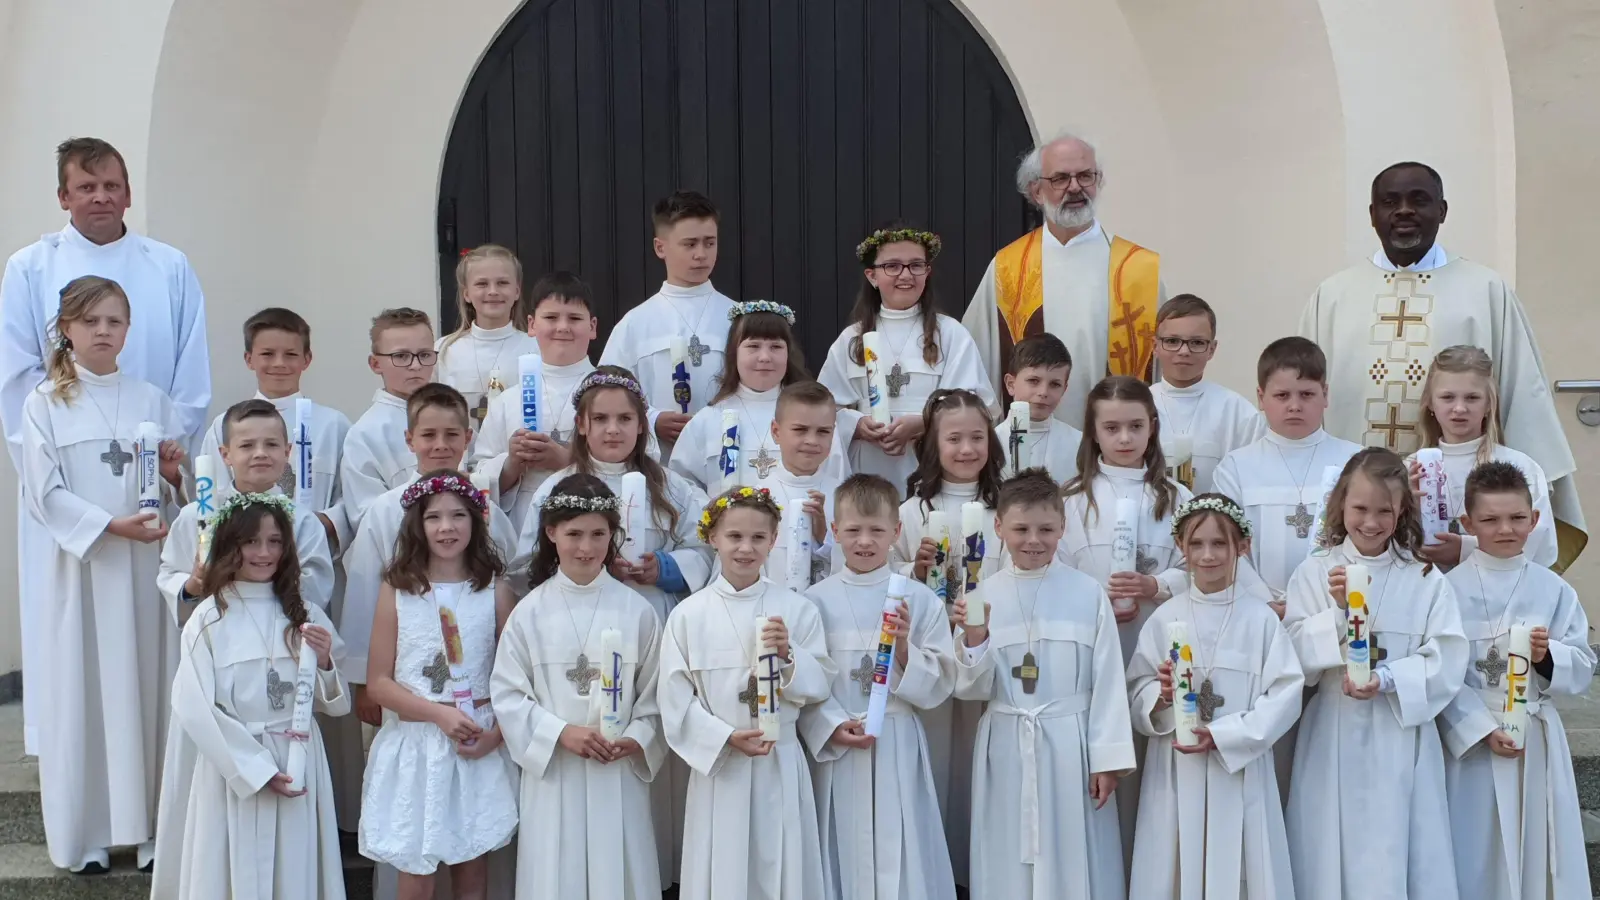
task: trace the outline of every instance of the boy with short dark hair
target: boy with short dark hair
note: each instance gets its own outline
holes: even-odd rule
[[[823,473],[837,432],[838,412],[832,393],[817,381],[805,381],[787,385],[779,394],[770,430],[779,450],[779,464],[764,484],[782,507],[799,502],[810,519],[813,551],[809,580],[805,586],[789,585],[790,589],[801,591],[837,570],[840,563],[836,547],[831,543],[829,527],[834,515],[833,493],[839,481]],[[789,555],[790,537],[785,531],[780,533],[767,561],[766,570],[769,578],[783,585]]]
[[[1058,483],[1064,483],[1078,474],[1076,459],[1082,436],[1081,430],[1057,418],[1055,414],[1067,390],[1071,375],[1072,361],[1068,348],[1057,336],[1047,332],[1025,338],[1014,346],[1010,361],[1010,371],[1004,375],[1004,390],[1016,401],[1029,402],[1030,420],[1026,444],[1028,455],[1021,468],[1039,467],[1046,469]],[[1008,473],[1017,471],[1011,434],[1010,418],[1004,409],[995,430],[1005,451],[1003,470]]]
[[[1150,387],[1160,417],[1163,452],[1176,478],[1197,495],[1213,489],[1213,471],[1227,454],[1258,439],[1266,431],[1261,415],[1245,397],[1204,378],[1205,369],[1217,349],[1215,312],[1207,302],[1194,294],[1180,294],[1166,301],[1157,311],[1154,350],[1162,379]]]
[[[382,381],[382,387],[374,394],[371,406],[351,427],[346,437],[339,476],[350,532],[357,531],[366,508],[384,492],[409,482],[416,473],[416,458],[402,438],[407,427],[406,404],[409,397],[432,380],[437,357],[429,315],[419,310],[401,307],[384,310],[371,321],[369,367]]]
[[[722,370],[732,300],[716,291],[710,281],[718,253],[719,212],[708,198],[697,192],[680,190],[656,203],[653,216],[655,254],[664,261],[667,277],[658,293],[627,312],[612,331],[599,362],[624,367],[636,374],[651,412],[651,431],[660,439],[664,463],[687,421],[708,403],[717,389],[714,380]],[[673,398],[674,339],[685,341],[683,364],[688,374],[691,397],[686,410]]]

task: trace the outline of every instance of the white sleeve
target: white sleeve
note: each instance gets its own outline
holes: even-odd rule
[[[45,377],[42,346],[44,331],[33,302],[29,274],[18,254],[9,260],[0,281],[0,418],[13,463],[20,475],[23,470],[24,402]]]
[[[212,396],[204,300],[196,274],[186,258],[181,258],[177,299],[182,330],[176,337],[178,355],[176,360],[170,397],[177,409],[180,422],[188,438],[184,443],[189,446],[204,427]]]

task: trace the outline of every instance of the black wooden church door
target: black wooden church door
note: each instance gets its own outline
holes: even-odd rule
[[[945,239],[934,281],[941,309],[959,318],[994,252],[1038,221],[1014,188],[1014,165],[1031,144],[1030,129],[1009,80],[984,40],[949,0],[528,0],[496,39],[469,82],[450,137],[440,187],[439,246],[444,328],[455,328],[455,266],[461,251],[490,241],[513,248],[524,262],[529,287],[541,272],[570,268],[594,287],[601,329],[593,357],[622,313],[655,292],[665,274],[651,247],[650,210],[657,199],[680,187],[704,191],[723,211],[715,286],[734,300],[772,299],[795,307],[809,368],[819,370],[828,347],[845,325],[862,276],[853,248],[869,231],[893,217],[934,229]]]

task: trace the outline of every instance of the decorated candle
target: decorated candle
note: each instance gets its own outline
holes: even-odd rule
[[[736,410],[723,409],[721,419],[719,462],[719,469],[721,477],[720,493],[738,485],[738,470],[740,453],[739,438],[739,417]]]
[[[467,665],[458,618],[453,605],[458,598],[458,586],[454,591],[435,588],[434,594],[438,610],[446,662],[449,670],[449,677],[447,687],[456,708],[477,723],[482,728],[487,729],[493,726],[492,707],[485,705],[480,707],[476,704],[471,686],[471,673]],[[472,746],[477,742],[473,739],[462,743],[467,746]]]
[[[144,523],[148,530],[158,530],[162,527],[161,516],[160,460],[159,447],[162,433],[154,422],[143,422],[138,426],[136,448],[138,491],[138,513],[154,513],[155,517]]]
[[[1525,624],[1511,625],[1506,686],[1506,696],[1500,720],[1501,730],[1512,739],[1517,749],[1525,749],[1528,727],[1528,710],[1529,694],[1533,689],[1531,651],[1531,627]]]
[[[1365,688],[1371,681],[1370,632],[1370,610],[1366,602],[1370,584],[1370,573],[1368,567],[1362,564],[1349,564],[1345,568],[1347,619],[1347,675],[1352,685]]]
[[[1442,542],[1435,535],[1449,531],[1450,515],[1449,500],[1442,451],[1437,448],[1424,448],[1417,451],[1416,460],[1420,469],[1420,479],[1419,486],[1421,494],[1419,501],[1425,544],[1436,545]]]
[[[889,693],[889,675],[893,662],[896,641],[888,618],[896,612],[908,593],[908,581],[903,575],[891,574],[883,608],[874,664],[873,676],[864,728],[866,734],[876,737],[881,735]]]
[[[207,559],[211,535],[211,518],[216,514],[215,495],[215,458],[208,454],[202,454],[194,459],[194,469],[198,526],[197,545],[200,558]]]
[[[783,509],[783,532],[786,538],[786,563],[783,575],[785,585],[790,591],[803,592],[810,587],[811,566],[814,541],[810,516],[803,508],[809,497],[789,497]]]
[[[541,355],[535,352],[519,355],[518,363],[521,417],[522,428],[532,432],[541,432],[541,419],[543,363]]]
[[[291,778],[290,790],[298,791],[306,789],[307,749],[309,745],[313,711],[316,671],[319,663],[316,651],[304,638],[302,634],[295,685],[295,701],[289,730],[290,742],[285,773]]]
[[[951,602],[949,587],[949,570],[951,546],[950,515],[944,511],[934,510],[928,514],[926,535],[933,543],[935,547],[934,563],[928,570],[925,583],[941,600],[947,603]]]
[[[1163,450],[1169,474],[1173,479],[1192,489],[1194,482],[1192,439],[1188,434],[1175,434],[1162,439]]]
[[[1328,502],[1342,472],[1342,466],[1332,465],[1324,467],[1319,488],[1319,500],[1312,540],[1308,546],[1308,556],[1317,554],[1319,550],[1325,550],[1327,546],[1326,519]]]
[[[620,630],[613,628],[606,628],[601,631],[600,638],[601,653],[598,661],[600,674],[600,690],[593,693],[600,712],[599,719],[602,738],[614,742],[621,739],[626,725],[623,716],[622,693],[622,636]]]
[[[1189,623],[1182,621],[1174,621],[1167,624],[1168,658],[1171,663],[1172,697],[1175,726],[1174,740],[1178,745],[1188,747],[1196,746],[1199,742],[1194,730],[1201,724],[1198,702],[1198,688],[1195,683],[1193,653],[1189,637]]]
[[[674,336],[669,340],[670,350],[670,359],[672,367],[673,399],[679,405],[681,413],[687,414],[692,400],[692,388],[687,365],[687,341],[682,336]]]
[[[781,722],[778,693],[779,681],[779,660],[774,650],[766,641],[762,633],[770,620],[765,616],[756,616],[755,621],[755,643],[758,714],[758,725],[764,742],[775,742],[780,738]]]
[[[882,345],[879,333],[874,330],[862,335],[863,354],[868,382],[867,396],[869,407],[869,412],[875,420],[884,425],[890,424],[892,418],[888,403],[887,373],[882,369]]]
[[[1017,400],[1010,404],[1008,418],[1009,432],[1008,451],[1011,461],[1011,474],[1016,475],[1029,467],[1031,454],[1031,436],[1029,432],[1031,424],[1031,405],[1025,401]]]
[[[961,571],[961,590],[963,596],[968,596],[976,589],[980,576],[985,554],[985,545],[983,521],[988,512],[981,502],[969,501],[961,505],[961,525],[963,556]],[[980,626],[985,624],[985,611],[982,603],[969,603],[966,612],[965,625],[970,626]]]
[[[1111,550],[1111,573],[1137,572],[1137,550],[1139,502],[1130,498],[1119,498],[1116,503]],[[1137,601],[1132,598],[1119,598],[1112,603],[1118,608],[1127,609],[1136,606]]]
[[[470,484],[482,495],[485,505],[483,516],[487,522],[490,516],[489,505],[492,501],[492,489],[494,485],[493,479],[488,473],[474,472],[469,475]]]
[[[292,499],[297,506],[313,502],[312,497],[314,481],[312,431],[314,426],[314,404],[307,397],[296,398],[294,405],[295,429],[293,436],[295,456],[297,463],[294,494]]]
[[[620,550],[622,557],[628,562],[636,565],[640,563],[645,552],[645,538],[651,508],[646,477],[642,472],[626,472],[621,477],[619,497],[623,532],[623,540]]]

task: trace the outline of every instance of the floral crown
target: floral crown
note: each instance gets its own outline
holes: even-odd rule
[[[546,497],[540,506],[541,510],[571,509],[586,512],[620,511],[621,505],[617,497],[609,496],[584,497],[572,494],[553,494]]]
[[[1173,514],[1172,534],[1174,538],[1179,537],[1183,521],[1192,515],[1203,512],[1215,512],[1226,516],[1238,526],[1244,538],[1249,539],[1252,535],[1252,525],[1239,505],[1228,499],[1215,497],[1202,497],[1181,503]]]
[[[769,508],[781,517],[782,507],[773,499],[769,490],[765,488],[740,487],[727,492],[710,502],[705,509],[697,526],[698,536],[702,542],[708,542],[710,533],[717,518],[734,505],[763,508]]]
[[[468,480],[453,474],[420,479],[406,488],[402,494],[400,501],[402,509],[408,510],[425,497],[444,492],[454,493],[462,498],[479,512],[487,510],[487,500],[485,494],[477,488]]]
[[[584,393],[598,387],[617,387],[625,389],[644,401],[643,391],[638,381],[634,378],[596,371],[588,375],[579,383],[572,396],[572,404],[576,410]]]
[[[942,240],[938,235],[931,232],[903,228],[901,229],[879,229],[861,242],[856,249],[856,256],[863,265],[869,265],[875,260],[879,248],[886,244],[900,242],[915,242],[924,248],[930,263],[938,256],[942,248]]]
[[[239,492],[231,495],[221,504],[209,524],[214,531],[233,515],[251,506],[260,505],[275,508],[292,519],[294,514],[294,504],[288,496],[281,494],[246,492]]]
[[[728,313],[728,318],[731,322],[745,315],[756,313],[772,313],[781,316],[792,326],[796,323],[796,317],[792,308],[784,304],[763,300],[735,302]]]

